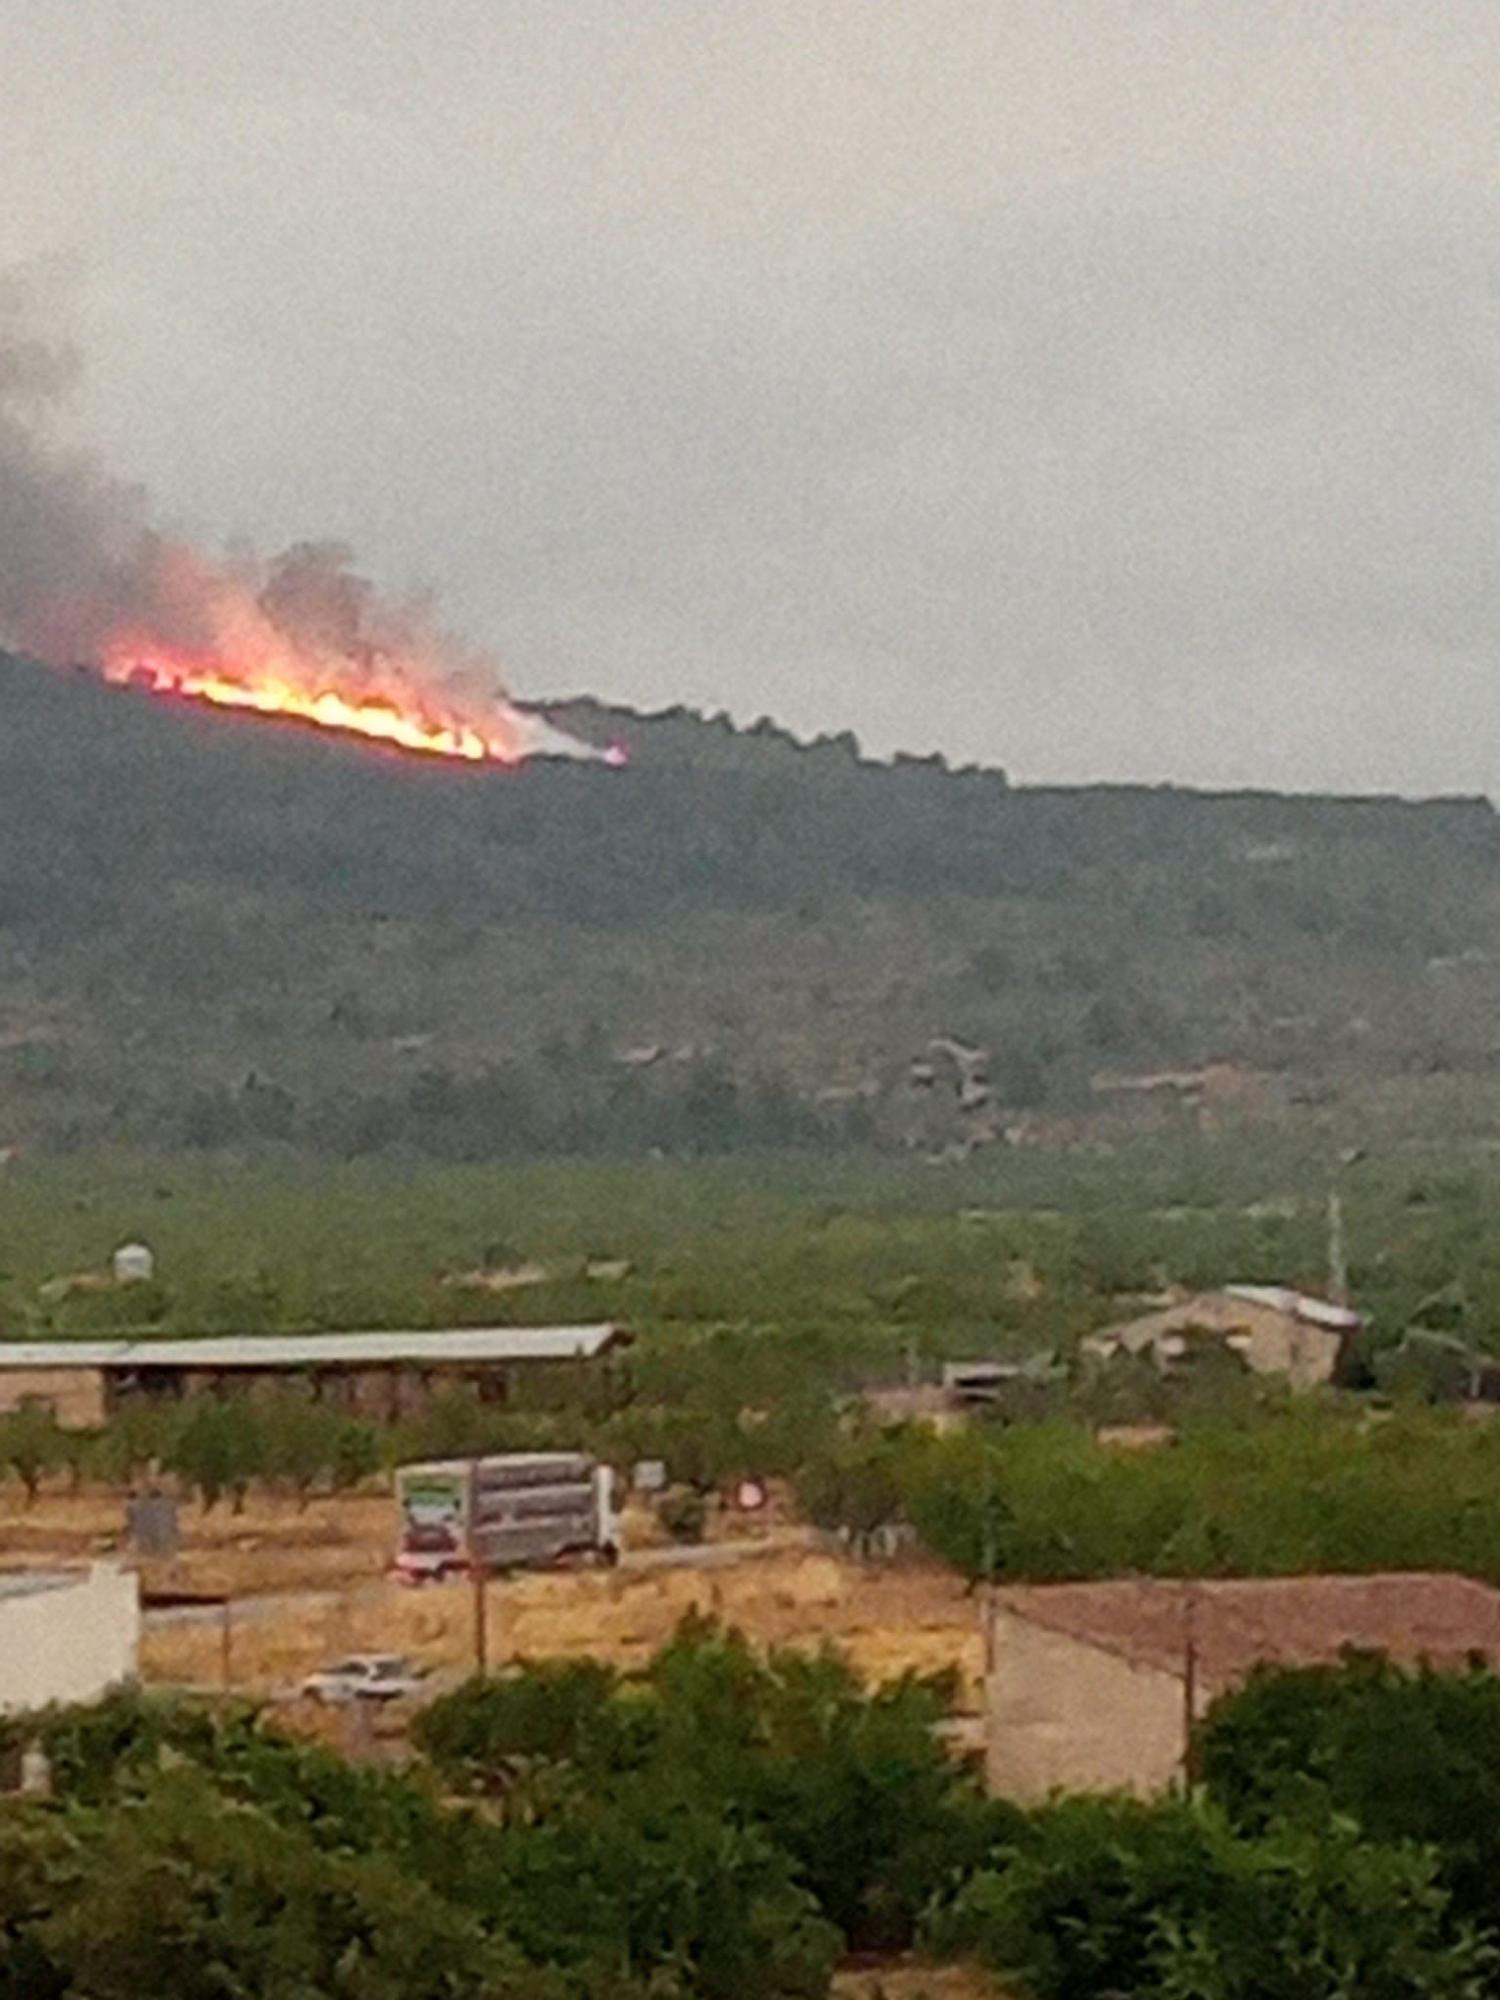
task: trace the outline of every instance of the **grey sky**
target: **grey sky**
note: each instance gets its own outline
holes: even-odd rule
[[[855,727],[868,742],[1003,761],[1021,778],[1126,777],[1409,790],[1499,788],[1500,6],[1258,0],[579,0],[0,0],[0,260],[54,258],[69,276],[90,370],[72,428],[151,492],[163,518],[208,542],[342,538],[388,586],[432,585],[453,623],[501,656],[513,687],[771,712],[800,729]]]

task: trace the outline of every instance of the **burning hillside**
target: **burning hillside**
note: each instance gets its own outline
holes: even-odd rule
[[[59,444],[51,428],[56,404],[76,371],[72,356],[34,327],[34,301],[18,280],[0,275],[0,641],[59,666],[87,665],[112,683],[223,708],[349,733],[419,754],[510,766],[536,753],[621,761],[562,734],[509,701],[492,664],[465,651],[437,629],[424,602],[392,602],[352,570],[351,552],[335,543],[300,543],[273,559],[211,557],[154,530],[141,495]]]
[[[434,713],[425,701],[414,702],[400,691],[389,695],[342,692],[342,671],[306,686],[297,684],[275,660],[238,663],[233,673],[215,659],[197,659],[166,651],[148,638],[110,642],[102,668],[109,681],[234,709],[311,723],[323,728],[363,735],[412,752],[511,764],[526,753],[516,734]]]

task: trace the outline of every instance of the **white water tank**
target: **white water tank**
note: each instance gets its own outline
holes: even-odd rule
[[[120,1284],[148,1281],[154,1277],[155,1260],[153,1251],[142,1242],[128,1242],[115,1250],[112,1259],[112,1270],[115,1281]]]

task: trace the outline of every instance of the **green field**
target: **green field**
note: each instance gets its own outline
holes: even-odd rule
[[[1326,1141],[1285,1131],[1190,1145],[1143,1140],[1107,1156],[1000,1153],[940,1170],[915,1160],[783,1158],[481,1167],[282,1161],[237,1164],[190,1156],[21,1162],[0,1179],[0,1307],[6,1332],[80,1333],[153,1324],[177,1333],[622,1319],[644,1337],[725,1327],[751,1333],[857,1332],[904,1364],[972,1350],[1004,1354],[1067,1341],[1164,1282],[1204,1285],[1235,1280],[1317,1285],[1326,1275],[1325,1205],[1331,1151]],[[1353,1291],[1386,1341],[1420,1313],[1486,1346],[1500,1321],[1500,1165],[1486,1152],[1452,1145],[1380,1152],[1343,1174]],[[103,1265],[118,1242],[137,1236],[157,1252],[156,1285],[54,1298],[49,1280]],[[456,1273],[539,1264],[547,1280],[496,1292],[444,1283]],[[620,1261],[625,1275],[588,1276],[588,1264]]]

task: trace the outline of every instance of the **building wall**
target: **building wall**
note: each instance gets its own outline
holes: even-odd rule
[[[0,1414],[12,1412],[28,1402],[36,1402],[52,1410],[60,1424],[68,1428],[94,1428],[105,1420],[105,1396],[103,1372],[94,1368],[0,1369]]]
[[[1307,1389],[1331,1380],[1342,1344],[1337,1335],[1272,1308],[1245,1302],[1232,1302],[1249,1339],[1242,1351],[1254,1372],[1285,1374],[1294,1388]]]
[[[71,1575],[53,1587],[9,1595],[0,1578],[0,1713],[40,1707],[49,1703],[89,1701],[136,1674],[141,1619],[137,1578],[134,1573],[97,1563],[89,1571]]]
[[[1150,1666],[1136,1666],[1109,1651],[1051,1630],[1000,1606],[991,1611],[991,1651],[986,1693],[986,1773],[991,1792],[1026,1802],[1043,1801],[1052,1791],[1129,1791],[1147,1797],[1165,1790],[1181,1775],[1185,1744],[1185,1696],[1183,1678]]]
[[[1342,1347],[1339,1336],[1271,1306],[1211,1293],[1188,1299],[1115,1330],[1133,1351],[1145,1350],[1164,1337],[1193,1328],[1244,1336],[1240,1350],[1252,1372],[1286,1375],[1294,1388],[1307,1389],[1330,1381]],[[1082,1343],[1084,1351],[1095,1351],[1089,1338]],[[1107,1342],[1110,1333],[1097,1337]]]
[[[227,1400],[244,1397],[264,1399],[285,1393],[311,1394],[330,1406],[373,1419],[391,1420],[425,1410],[437,1395],[474,1384],[483,1398],[503,1401],[509,1371],[502,1364],[472,1364],[462,1367],[417,1367],[384,1362],[377,1365],[327,1367],[316,1371],[304,1368],[177,1369],[170,1371],[175,1391],[183,1397],[205,1395]]]

